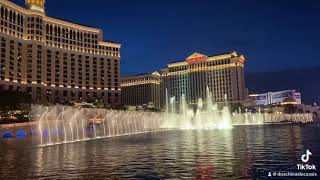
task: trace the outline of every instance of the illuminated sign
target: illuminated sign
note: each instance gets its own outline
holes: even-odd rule
[[[242,56],[240,56],[238,60],[240,61],[238,62],[244,63],[245,62],[245,58]]]
[[[186,59],[187,62],[191,64],[193,63],[197,63],[206,61],[207,60],[207,56],[200,56],[202,57],[197,57]]]

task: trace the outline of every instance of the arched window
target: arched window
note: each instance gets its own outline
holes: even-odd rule
[[[53,28],[51,24],[50,27],[50,35],[53,35]]]
[[[24,16],[21,15],[21,19],[20,17],[21,23],[20,22],[21,26],[24,26]]]
[[[54,35],[57,36],[58,30],[56,25],[54,28]]]
[[[70,30],[70,39],[73,39],[73,30]]]
[[[11,9],[9,12],[9,21],[12,22],[13,22],[13,15]]]
[[[4,15],[4,7],[1,7],[1,16],[3,19]]]
[[[62,28],[62,35],[64,39],[65,37],[65,28]]]
[[[50,25],[46,24],[46,33],[49,34],[49,26]]]
[[[5,17],[6,21],[8,17],[8,11],[6,7],[5,9]]]
[[[17,16],[15,12],[13,14],[13,22],[16,23],[16,18]]]
[[[19,13],[17,16],[17,21],[18,25],[21,25],[20,17],[21,17]]]

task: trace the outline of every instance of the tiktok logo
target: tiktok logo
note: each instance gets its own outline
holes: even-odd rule
[[[312,164],[311,165],[309,164],[297,164],[298,171],[299,170],[316,170],[316,165]],[[310,156],[312,155],[311,151],[307,149],[305,155],[304,153],[301,157],[302,162],[306,163],[310,160]]]
[[[307,148],[306,153],[307,154],[303,154],[301,157],[302,162],[307,163],[310,159],[311,154],[312,156],[311,150],[310,152]]]

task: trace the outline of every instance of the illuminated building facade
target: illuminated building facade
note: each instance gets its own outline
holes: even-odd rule
[[[94,99],[103,99],[107,105],[116,105],[120,103],[120,51],[121,45],[116,43],[103,41],[103,30],[49,17],[45,13],[45,0],[26,0],[26,9],[6,0],[0,0],[0,51],[1,55],[0,64],[0,89],[26,92],[30,94],[33,102],[42,104],[49,103],[65,102],[66,101],[83,102]]]
[[[158,72],[154,72],[154,73],[145,74],[127,77],[123,77],[121,80],[121,86],[122,92],[121,101],[123,105],[128,106],[137,106],[150,105],[154,107],[159,108],[160,106],[160,88],[161,76]]]
[[[165,96],[167,90],[168,97],[175,97],[177,103],[180,102],[182,95],[185,95],[188,104],[197,104],[199,99],[199,98],[206,99],[208,95],[207,88],[212,93],[212,97],[215,102],[224,102],[226,97],[229,102],[233,103],[242,102],[246,100],[248,96],[248,91],[245,85],[244,74],[244,68],[245,58],[241,54],[240,56],[235,52],[232,53],[214,56],[207,56],[199,53],[195,53],[188,57],[185,61],[168,64],[167,68],[163,69],[162,78],[161,104],[165,106],[166,94]]]
[[[271,92],[270,92],[262,94],[253,94],[249,95],[251,101],[253,101],[255,105],[262,106],[278,104],[301,104],[301,93],[300,93],[295,90],[283,90],[285,91]]]

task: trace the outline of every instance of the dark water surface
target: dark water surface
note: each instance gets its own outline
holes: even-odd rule
[[[310,164],[316,164],[320,169],[320,128],[316,125],[270,125],[266,126],[235,127],[231,130],[172,131],[168,132],[160,132],[147,134],[90,141],[39,148],[34,146],[31,139],[9,140],[0,140],[0,179],[212,179],[262,179],[267,177],[269,171],[297,171],[297,164],[302,163],[300,157],[308,148],[312,153]]]

